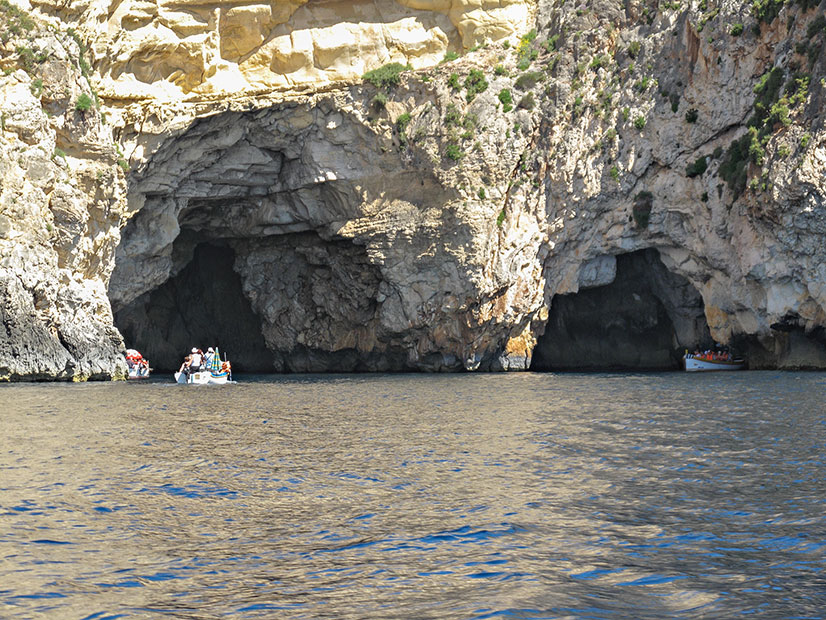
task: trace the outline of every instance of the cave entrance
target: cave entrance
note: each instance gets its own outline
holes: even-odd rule
[[[241,279],[233,269],[236,254],[230,246],[219,241],[195,244],[191,260],[175,275],[158,287],[142,295],[115,314],[115,324],[129,344],[146,354],[155,369],[161,371],[177,370],[187,352],[194,346],[205,350],[210,346],[217,346],[223,357],[229,356],[234,370],[245,372],[273,372],[272,354],[267,349],[262,333],[261,322],[243,293]]]
[[[712,345],[701,295],[689,281],[667,270],[655,248],[617,256],[616,261],[616,275],[610,284],[585,289],[575,294],[556,296],[553,300],[546,329],[534,350],[531,368],[537,370],[655,370],[679,369],[684,349]]]

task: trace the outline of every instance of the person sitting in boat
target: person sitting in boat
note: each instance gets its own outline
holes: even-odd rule
[[[131,368],[140,362],[143,356],[136,350],[132,349],[126,349],[126,359],[128,367]]]
[[[179,372],[183,372],[187,374],[188,374],[188,369],[191,362],[191,354],[187,354],[184,359],[180,368],[179,367]]]
[[[199,349],[193,347],[190,353],[185,359],[180,371],[185,373],[188,376],[193,373],[200,371],[202,363],[202,354]]]
[[[213,359],[215,354],[213,348],[209,347],[207,351],[204,355],[204,364],[205,368],[210,368]]]

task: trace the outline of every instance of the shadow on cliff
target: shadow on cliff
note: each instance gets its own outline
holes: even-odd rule
[[[272,372],[272,356],[265,344],[261,329],[261,322],[242,293],[241,278],[232,270],[236,252],[226,245],[204,243],[196,247],[191,261],[176,275],[157,288],[143,295],[115,315],[115,322],[129,346],[137,348],[149,357],[155,369],[161,371],[177,370],[185,354],[193,347],[218,346],[223,356],[229,355],[235,370],[250,372]]]
[[[702,299],[698,291],[685,279],[668,271],[654,248],[617,256],[616,278],[610,284],[585,289],[575,294],[558,296],[553,299],[547,326],[535,349],[531,366],[531,370],[678,370],[684,349],[699,346],[711,346],[712,342],[704,315]]]

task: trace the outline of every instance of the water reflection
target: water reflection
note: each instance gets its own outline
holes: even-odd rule
[[[251,378],[235,386],[195,387],[166,384],[11,385],[0,388],[3,434],[0,443],[0,617],[361,618],[634,618],[759,616],[823,618],[826,594],[822,577],[826,545],[823,386],[822,374],[748,373],[724,376],[658,375],[420,375]]]

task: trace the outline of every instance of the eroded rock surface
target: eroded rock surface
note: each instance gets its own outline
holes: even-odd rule
[[[129,169],[128,208],[106,212],[111,219],[90,228],[68,196],[55,208],[65,231],[51,246],[86,281],[108,282],[108,296],[129,337],[139,338],[146,300],[188,270],[203,243],[232,249],[232,266],[275,370],[526,369],[557,301],[613,284],[624,255],[645,251],[661,308],[651,315],[652,326],[669,320],[673,327],[656,354],[671,361],[679,348],[710,340],[739,347],[754,367],[825,367],[826,277],[822,259],[826,217],[825,42],[824,11],[810,0],[775,5],[777,13],[759,13],[752,5],[729,0],[688,7],[639,1],[618,5],[596,0],[577,6],[547,2],[311,2],[216,5],[97,4],[36,5],[47,20],[75,24],[90,41],[91,74]],[[362,83],[358,75],[392,60],[413,65],[393,86]],[[108,247],[89,264],[89,240],[115,240],[124,225],[116,259]],[[108,153],[104,136],[84,141],[78,153]],[[33,124],[15,122],[15,139],[32,144]],[[39,237],[28,230],[13,243],[14,252]],[[436,64],[453,50],[473,50],[457,61]],[[550,329],[542,346],[559,348]],[[524,36],[535,17],[536,34]],[[636,358],[646,367],[653,354]]]
[[[75,63],[80,51],[68,33],[44,31],[36,25],[4,12],[0,63],[6,69],[0,76],[0,308],[0,380],[109,378],[124,375],[121,336],[113,326],[107,288],[126,204],[124,171],[118,166],[116,150],[109,131],[101,124],[101,116],[92,102],[90,85]],[[76,109],[78,98],[85,94],[90,100],[89,110]],[[8,28],[17,24],[18,37]],[[20,49],[31,52],[30,59]]]
[[[289,0],[224,2],[135,0],[81,0],[70,5],[50,0],[34,0],[34,6],[67,19],[77,19],[80,30],[91,42],[102,94],[113,99],[180,99],[183,95],[213,96],[292,89],[315,90],[340,81],[358,79],[366,71],[389,62],[398,62],[420,68],[435,65],[448,52],[463,52],[481,43],[528,31],[534,3],[524,0]]]

